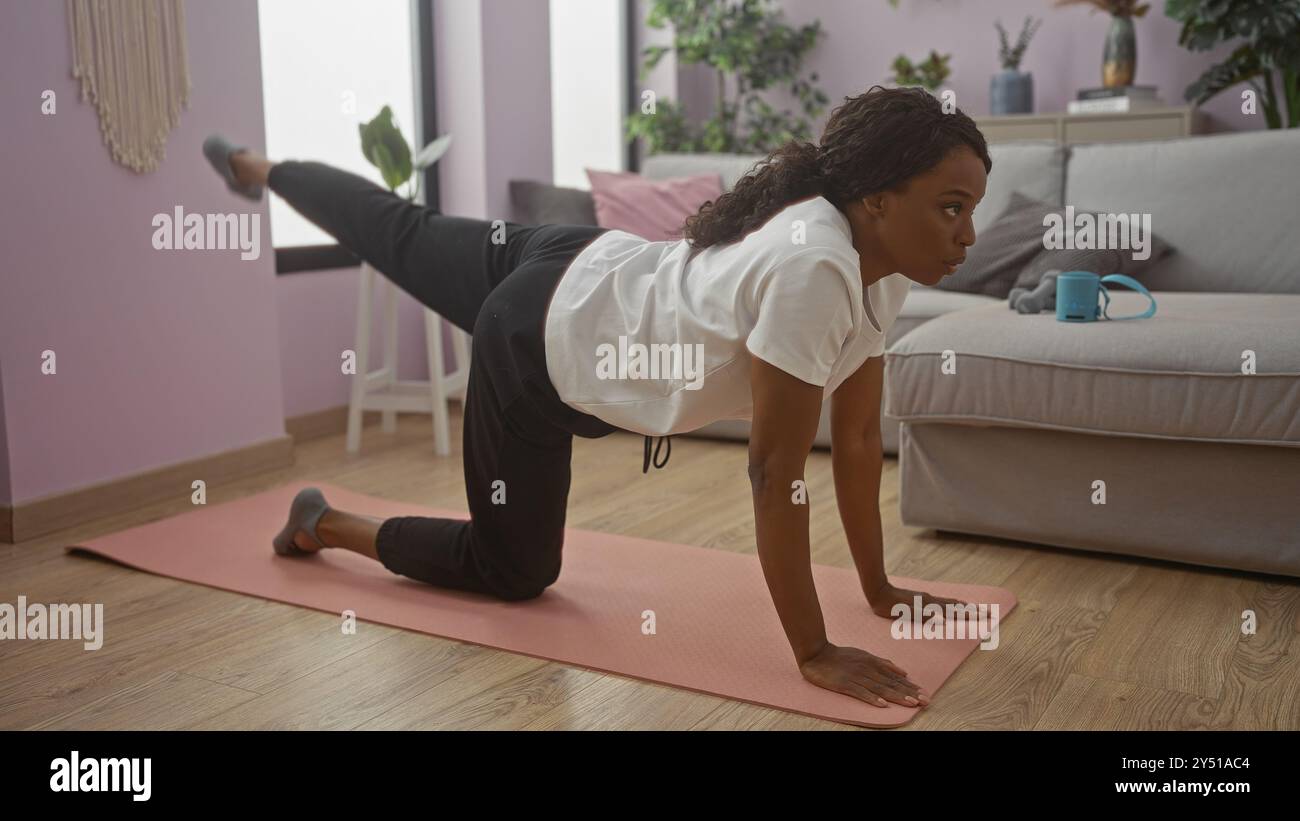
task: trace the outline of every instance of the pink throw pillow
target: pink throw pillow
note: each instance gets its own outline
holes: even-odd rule
[[[600,227],[623,230],[652,241],[681,240],[683,225],[687,217],[695,214],[704,203],[718,198],[722,193],[722,178],[716,173],[656,180],[648,179],[636,173],[599,171],[586,168],[591,186],[597,222]]]

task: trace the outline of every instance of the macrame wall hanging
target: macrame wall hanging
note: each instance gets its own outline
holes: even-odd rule
[[[73,59],[72,76],[81,81],[81,99],[92,101],[98,112],[101,134],[115,161],[140,173],[154,171],[165,157],[166,136],[177,125],[181,110],[187,107],[191,88],[185,35],[184,0],[67,0]]]

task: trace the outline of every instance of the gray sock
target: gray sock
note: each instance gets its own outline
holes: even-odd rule
[[[239,183],[230,164],[230,156],[242,150],[247,150],[247,146],[236,146],[220,134],[212,134],[203,142],[203,153],[213,167],[226,182],[229,189],[245,198],[256,201],[262,198],[263,189],[262,185],[244,185]]]
[[[324,547],[324,542],[317,533],[317,526],[320,519],[330,508],[320,490],[314,487],[308,487],[300,491],[292,502],[288,521],[283,529],[273,540],[273,547],[276,553],[282,555],[310,555],[311,551],[305,551],[297,547],[293,542],[294,535],[300,530],[304,531]]]

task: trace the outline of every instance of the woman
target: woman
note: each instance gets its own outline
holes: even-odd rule
[[[926,704],[929,698],[896,665],[863,650],[829,644],[810,572],[807,505],[792,502],[819,423],[824,396],[831,393],[833,462],[838,505],[866,598],[875,614],[888,617],[894,604],[958,602],[892,586],[884,571],[878,506],[855,503],[878,498],[881,465],[880,408],[884,339],[913,281],[931,286],[954,271],[975,239],[970,213],[983,195],[991,163],[984,139],[970,118],[919,89],[875,88],[847,100],[831,114],[818,147],[794,141],[773,153],[723,195],[686,220],[683,240],[652,242],[623,231],[568,225],[531,226],[447,216],[408,202],[359,176],[313,162],[272,162],[213,136],[204,150],[233,190],[257,200],[265,185],[408,293],[474,337],[462,438],[470,522],[409,516],[381,519],[331,509],[314,487],[297,496],[275,550],[293,556],[338,546],[377,559],[391,571],[430,583],[518,601],[539,595],[560,573],[573,435],[597,439],[619,429],[669,437],[723,418],[752,419],[748,457],[760,562],[800,671],[812,683],[873,703]],[[608,353],[674,344],[699,353],[692,375],[679,369],[652,379],[635,367],[610,371]]]

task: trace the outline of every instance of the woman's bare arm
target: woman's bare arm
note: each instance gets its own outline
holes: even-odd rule
[[[808,504],[795,504],[793,482],[803,479],[804,467],[818,427],[823,394],[822,387],[806,383],[757,357],[752,357],[751,376],[753,411],[749,444],[749,476],[753,492],[758,552],[769,590],[798,664],[802,664],[826,646],[825,625],[811,574]]]
[[[881,473],[883,462],[880,415],[883,371],[883,356],[868,359],[834,391],[831,402],[832,464],[839,512],[863,591],[869,599],[888,582],[884,569],[882,528],[879,504]]]
[[[803,480],[804,467],[819,425],[823,388],[802,381],[754,356],[751,368],[751,385],[754,405],[749,446],[749,474],[753,490],[758,550],[765,579],[802,676],[817,686],[840,692],[880,707],[890,702],[911,706],[927,703],[928,698],[903,670],[892,662],[855,647],[834,645],[827,640],[825,625],[812,576],[809,540],[809,513],[805,495],[796,497],[795,480]]]

